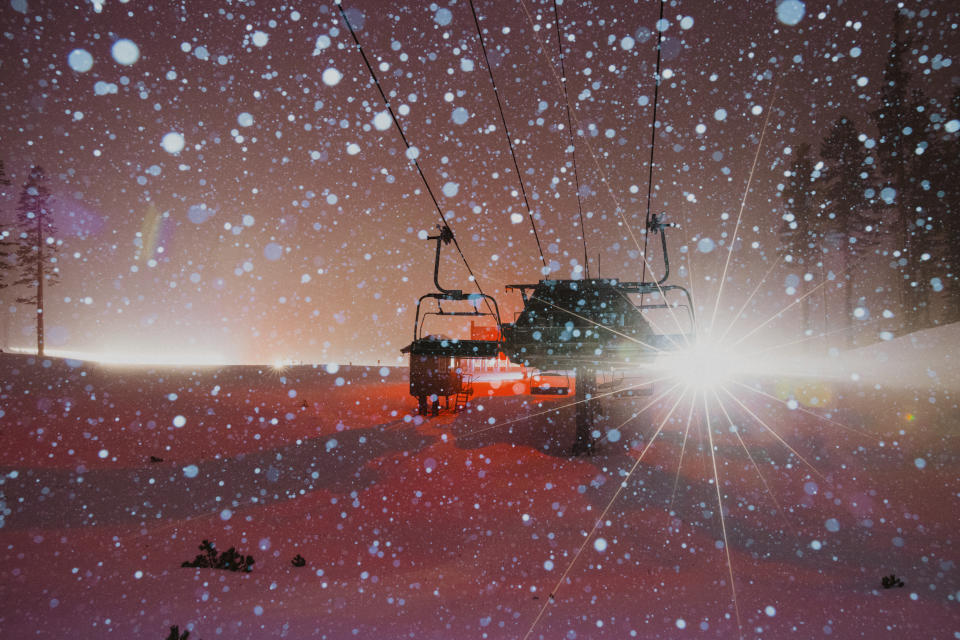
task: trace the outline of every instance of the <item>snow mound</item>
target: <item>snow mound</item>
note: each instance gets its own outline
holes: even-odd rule
[[[894,339],[851,350],[842,354],[841,358],[846,368],[869,379],[878,378],[885,383],[913,387],[939,387],[949,389],[960,389],[960,323],[953,323],[903,335]]]

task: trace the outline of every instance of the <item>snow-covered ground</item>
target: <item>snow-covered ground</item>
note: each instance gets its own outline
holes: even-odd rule
[[[960,322],[904,335],[845,353],[841,359],[849,370],[862,372],[867,377],[892,385],[923,388],[927,386],[960,391]]]
[[[478,393],[467,412],[423,420],[415,416],[403,369],[230,367],[217,369],[140,369],[0,355],[0,464],[3,507],[0,636],[14,638],[108,637],[165,639],[171,625],[192,630],[191,638],[524,638],[671,638],[954,637],[960,630],[957,554],[958,409],[953,391],[927,375],[925,384],[815,383],[817,402],[789,409],[783,400],[807,397],[790,381],[771,380],[752,391],[742,387],[709,416],[712,434],[698,405],[682,400],[631,476],[626,477],[677,398],[611,396],[603,400],[604,430],[616,428],[593,457],[568,458],[573,436],[572,398],[541,396]],[[204,538],[255,557],[251,574],[182,567]],[[922,334],[862,350],[882,370],[899,368],[905,339],[943,357],[959,342],[951,335]],[[709,445],[713,437],[727,539],[725,547]],[[881,579],[895,572],[904,588],[882,589]],[[776,437],[762,430],[751,413],[777,431]],[[302,568],[290,563],[298,553],[307,561]]]

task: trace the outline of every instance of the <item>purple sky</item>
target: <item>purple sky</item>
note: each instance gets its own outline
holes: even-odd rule
[[[0,75],[2,155],[13,183],[2,202],[2,221],[12,222],[17,195],[32,163],[47,169],[62,241],[62,283],[48,293],[49,347],[86,352],[216,355],[230,361],[395,361],[410,338],[416,297],[432,288],[432,246],[417,236],[439,221],[394,128],[378,129],[384,107],[333,4],[188,2],[172,10],[133,2],[74,3],[4,0]],[[672,234],[674,282],[689,285],[709,314],[774,86],[779,86],[732,260],[720,312],[736,308],[776,258],[781,203],[777,196],[792,145],[818,142],[841,113],[851,117],[868,140],[876,135],[866,115],[875,107],[896,2],[668,3],[656,149],[652,210],[683,226]],[[432,187],[483,288],[497,297],[508,321],[519,308],[519,296],[502,292],[504,284],[538,280],[540,264],[468,4],[464,3],[345,3]],[[567,2],[561,6],[570,104],[583,135],[575,139],[592,274],[599,256],[602,275],[638,280],[642,264],[623,222],[640,232],[645,214],[658,4],[651,2]],[[579,277],[583,258],[572,173],[560,171],[570,160],[551,2],[500,2],[476,1],[495,76],[548,262],[555,278]],[[908,25],[919,34],[912,57],[915,85],[945,98],[958,82],[958,13],[950,2],[907,2]],[[33,342],[30,308],[12,306],[10,290],[4,290],[4,346],[27,347]],[[785,269],[777,269],[763,289],[757,320],[785,301]],[[448,250],[440,282],[468,290],[465,270]]]

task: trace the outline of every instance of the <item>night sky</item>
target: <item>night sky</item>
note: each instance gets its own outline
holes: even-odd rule
[[[308,362],[395,362],[411,338],[415,299],[432,288],[433,245],[420,238],[440,221],[366,71],[334,3],[211,2],[48,2],[3,0],[0,79],[2,157],[13,184],[5,189],[0,220],[12,224],[17,198],[31,165],[40,164],[48,174],[62,244],[62,282],[47,293],[48,350],[79,353],[256,362],[290,359]],[[736,309],[776,259],[782,202],[777,195],[794,146],[807,140],[816,148],[836,117],[848,115],[869,142],[876,134],[867,115],[875,107],[897,2],[748,2],[740,3],[667,2],[651,209],[682,225],[670,235],[675,282],[692,288],[702,315],[709,316],[765,118],[770,115],[719,311]],[[348,2],[344,4],[459,243],[485,291],[496,296],[509,321],[520,300],[503,286],[540,279],[540,263],[469,6],[469,2]],[[561,6],[568,87],[577,128],[576,146],[591,274],[627,279],[640,279],[642,263],[624,223],[640,234],[646,211],[658,3],[566,2]],[[552,2],[476,0],[485,41],[552,278],[582,278],[583,255],[559,68]],[[953,2],[906,2],[907,26],[917,38],[910,58],[916,86],[945,101],[958,83],[958,10]],[[31,311],[4,289],[4,349],[35,346]],[[773,271],[749,313],[759,321],[787,302],[785,268]],[[448,250],[442,263],[441,284],[470,290],[463,264]],[[655,273],[662,269],[660,250],[651,253]]]

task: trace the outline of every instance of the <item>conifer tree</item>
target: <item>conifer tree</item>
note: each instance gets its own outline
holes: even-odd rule
[[[843,239],[843,252],[848,265],[840,277],[844,293],[844,322],[847,327],[852,327],[854,304],[854,284],[858,270],[854,267],[864,245],[875,241],[875,225],[869,214],[872,206],[871,189],[873,171],[868,152],[859,139],[859,133],[853,122],[846,117],[840,117],[833,125],[830,132],[821,144],[820,155],[826,161],[822,189],[827,225]],[[852,347],[854,339],[852,330],[846,330],[847,345]]]
[[[780,252],[786,262],[797,266],[803,274],[812,273],[813,269],[820,265],[820,239],[822,235],[819,223],[820,214],[814,187],[814,168],[809,144],[803,143],[797,146],[795,158],[790,167],[788,181],[782,195],[785,199]],[[806,334],[812,330],[811,312],[812,298],[808,296],[802,300],[803,329]]]
[[[957,150],[960,146],[960,86],[954,90],[950,103],[946,109],[946,121],[949,125],[933,147],[930,157],[938,179],[933,186],[936,194],[941,197],[942,210],[942,268],[941,273],[947,293],[947,310],[946,318],[948,322],[960,321],[960,181],[957,174],[958,159]]]
[[[37,322],[37,349],[39,357],[44,355],[44,289],[59,281],[58,245],[55,239],[56,229],[52,221],[49,192],[46,174],[40,166],[34,166],[20,195],[17,210],[18,233],[16,254],[19,277],[13,285],[33,287],[33,294],[18,297],[16,302],[35,305]]]
[[[0,223],[0,290],[4,289],[11,284],[10,279],[13,273],[14,261],[13,255],[16,244],[13,231],[5,223]],[[5,199],[11,182],[5,172],[4,162],[0,159],[0,194]],[[9,318],[4,306],[0,311],[2,318],[0,325],[2,329],[2,343],[5,347],[8,334]],[[0,297],[1,302],[4,297]]]
[[[910,160],[918,142],[919,133],[916,129],[917,119],[915,109],[911,109],[911,93],[909,87],[912,75],[907,68],[906,54],[912,45],[912,38],[906,35],[906,17],[898,10],[894,13],[893,37],[883,74],[883,81],[880,92],[880,107],[872,113],[879,135],[876,148],[882,181],[881,199],[890,206],[894,242],[893,255],[899,265],[899,298],[904,318],[903,327],[906,332],[919,328],[920,322],[919,314],[922,291],[919,287],[919,264],[922,253],[917,246],[917,236],[926,230],[917,227],[912,205],[915,180],[911,185]]]

